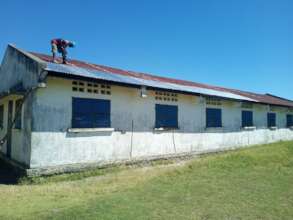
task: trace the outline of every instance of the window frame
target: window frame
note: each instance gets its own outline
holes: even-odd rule
[[[252,127],[254,126],[253,119],[253,111],[249,110],[242,110],[241,113],[241,117],[242,123],[241,121],[242,128],[248,127]]]
[[[71,127],[75,129],[107,128],[111,128],[111,100],[103,99],[84,98],[76,97],[72,97],[72,114]],[[79,107],[84,106],[84,109]],[[107,112],[103,112],[104,109]]]
[[[222,116],[222,109],[220,108],[213,108],[209,107],[207,108],[206,109],[206,128],[221,128],[223,127]],[[212,121],[210,120],[215,119],[215,118],[218,120],[220,121]],[[211,115],[211,114],[215,114],[214,113],[220,114],[218,115]],[[217,118],[219,115],[219,118],[217,119]],[[212,118],[209,117],[212,116]]]
[[[293,114],[287,114],[286,117],[286,127],[290,128],[293,127]],[[291,118],[290,120],[288,119]]]
[[[155,107],[155,128],[157,129],[161,128],[170,129],[179,129],[178,120],[178,114],[179,110],[178,109],[178,105],[172,105],[160,104],[156,104]],[[173,120],[172,118],[174,115],[171,114],[175,114],[175,117]],[[163,116],[163,118],[158,118],[161,116]],[[164,112],[159,112],[162,111]],[[170,119],[171,116],[171,120]],[[164,118],[165,117],[167,118]]]
[[[267,127],[271,128],[272,127],[276,127],[276,121],[277,117],[276,113],[270,112],[268,112],[267,115]],[[271,120],[273,119],[274,120],[272,124],[271,125]],[[273,116],[273,118],[270,118],[271,117]]]

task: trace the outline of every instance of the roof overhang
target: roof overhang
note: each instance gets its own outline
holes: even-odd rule
[[[150,88],[154,88],[174,91],[195,94],[199,95],[214,96],[220,97],[228,99],[240,100],[252,102],[258,102],[257,100],[251,99],[247,97],[227,92],[209,89],[192,86],[188,86],[171,83],[164,82],[139,78],[130,76],[126,76],[112,73],[99,71],[91,69],[82,68],[70,65],[57,64],[53,63],[47,63],[46,71],[55,73],[55,75],[59,73],[60,74],[70,77],[81,77],[100,80],[122,84],[128,85],[132,85],[135,87],[139,87],[144,86]]]
[[[25,94],[23,93],[9,92],[4,92],[6,93],[1,93],[0,95],[0,99],[4,99],[8,97],[23,98]]]

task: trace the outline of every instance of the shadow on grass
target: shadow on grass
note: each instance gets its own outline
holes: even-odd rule
[[[0,160],[0,184],[4,184],[8,185],[17,184],[20,177],[20,175],[9,165],[4,162]]]

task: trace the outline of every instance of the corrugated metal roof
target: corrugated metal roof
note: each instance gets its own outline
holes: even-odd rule
[[[255,100],[238,95],[226,92],[213,90],[210,89],[200,88],[192,86],[188,86],[180,85],[176,84],[144,79],[130,76],[120,75],[111,73],[107,73],[91,69],[82,68],[74,66],[68,65],[58,64],[52,63],[48,63],[46,70],[61,73],[72,75],[80,76],[97,79],[115,82],[135,85],[142,86],[164,89],[172,90],[177,91],[194,93],[206,95],[215,96],[233,99],[252,101],[256,101]]]
[[[220,97],[240,100],[264,103],[269,104],[293,107],[293,102],[288,100],[269,95],[265,95],[232,89],[214,86],[187,81],[168,78],[156,76],[154,75],[129,71],[119,69],[105,66],[93,64],[75,60],[69,60],[69,65],[57,64],[51,62],[51,56],[35,53],[30,53],[47,62],[47,66],[46,70],[60,73],[104,80],[121,83],[165,89],[177,91],[193,93]]]

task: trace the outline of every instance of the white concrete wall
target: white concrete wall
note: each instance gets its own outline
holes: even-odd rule
[[[8,115],[8,99],[4,98],[6,99],[0,99],[0,105],[3,105],[4,107],[4,114],[3,123],[3,127],[4,128],[0,129],[0,134],[1,140],[6,134],[7,130],[7,126],[8,120],[7,121]],[[6,154],[7,150],[7,148],[6,143],[2,146],[0,146],[0,151],[4,154]]]
[[[241,131],[241,108],[239,102],[223,101],[223,106],[212,106],[222,109],[223,128],[217,129],[205,129],[205,111],[206,107],[205,103],[200,101],[199,97],[188,95],[178,94],[178,102],[155,101],[155,91],[148,91],[148,98],[141,98],[138,89],[116,86],[112,85],[112,95],[81,93],[72,91],[71,80],[49,77],[47,88],[38,90],[32,107],[33,123],[31,141],[32,145],[31,160],[31,168],[77,163],[106,162],[135,158],[140,158],[188,152],[203,152],[237,147],[255,144],[269,143],[281,140],[293,140],[293,131],[286,128],[286,109],[284,108],[277,112],[277,124],[280,128],[276,130],[270,130],[266,128],[267,120],[267,106],[257,105],[254,109],[254,122],[257,129],[253,131]],[[111,100],[111,124],[115,131],[111,132],[79,133],[70,133],[66,130],[71,127],[72,97],[79,97],[105,99]],[[155,107],[156,103],[178,105],[179,130],[173,131],[154,131],[155,119]],[[132,120],[134,125],[132,130]]]
[[[21,129],[12,129],[11,140],[11,159],[15,160],[29,167],[30,159],[30,132],[31,116],[29,111],[30,107],[28,104],[30,102],[25,102],[23,105],[21,114],[22,118],[22,125]],[[4,105],[4,114],[3,129],[0,129],[0,140],[7,134],[8,116],[8,103],[11,99],[13,102],[12,120],[15,116],[15,110],[16,100],[23,98],[20,96],[13,95],[0,99],[0,105]],[[7,140],[4,145],[0,149],[1,152],[6,155],[7,153]]]
[[[39,79],[45,64],[37,58],[32,59],[32,55],[28,54],[25,52],[21,51],[13,46],[8,45],[3,59],[1,63],[0,70],[0,91],[1,95],[6,94],[9,92],[9,96],[1,99],[0,102],[5,104],[4,129],[0,130],[1,140],[7,132],[7,122],[8,100],[15,100],[20,97],[17,97],[11,94],[11,92],[15,92],[15,87],[25,89],[29,89],[37,86]],[[30,162],[31,130],[31,109],[33,97],[33,93],[27,97],[27,98],[24,104],[23,113],[23,120],[22,129],[20,130],[13,129],[12,134],[12,150],[11,155],[12,159],[29,166]],[[6,143],[2,148],[2,152],[6,155]]]
[[[0,93],[6,92],[10,90],[17,85],[22,85],[25,89],[37,86],[39,78],[41,72],[44,67],[44,63],[38,59],[38,62],[33,59],[30,58],[31,55],[26,54],[18,49],[10,45],[6,49],[4,57],[1,64],[0,71]]]

